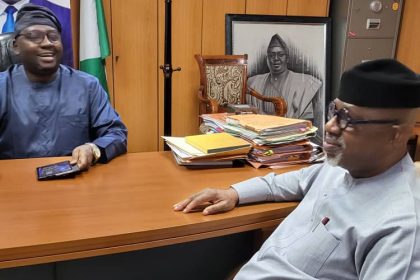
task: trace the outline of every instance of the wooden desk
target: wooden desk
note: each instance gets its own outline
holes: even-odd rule
[[[4,268],[74,259],[149,248],[214,237],[277,225],[295,208],[296,203],[270,203],[240,207],[228,213],[211,216],[204,216],[200,213],[183,214],[172,210],[172,205],[192,193],[209,186],[224,187],[236,182],[252,177],[267,174],[270,170],[257,170],[250,167],[200,170],[190,170],[176,165],[169,152],[153,152],[149,153],[128,154],[117,158],[108,164],[92,166],[89,171],[79,175],[75,178],[50,181],[36,181],[35,167],[63,160],[63,158],[50,158],[0,161],[0,268]],[[282,170],[287,171],[297,167]]]

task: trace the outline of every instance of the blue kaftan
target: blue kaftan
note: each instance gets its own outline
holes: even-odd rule
[[[47,83],[34,83],[29,81],[22,65],[14,65],[6,71],[0,73],[0,159],[60,156],[71,155],[74,148],[87,142],[93,142],[101,149],[105,156],[103,161],[108,161],[120,154],[125,153],[127,144],[127,130],[120,118],[109,103],[107,95],[95,77],[63,65],[59,67],[55,79]]]

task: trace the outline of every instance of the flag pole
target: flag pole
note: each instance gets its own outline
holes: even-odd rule
[[[171,26],[171,5],[172,0],[165,0],[165,27],[164,50],[164,65],[160,66],[164,74],[164,136],[171,136],[172,132],[172,117],[171,119],[172,111],[172,72],[181,70],[180,66],[174,69],[172,67],[172,49]],[[169,149],[165,144],[165,150]]]

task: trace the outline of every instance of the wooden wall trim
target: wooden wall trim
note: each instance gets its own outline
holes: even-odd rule
[[[72,40],[73,54],[74,68],[78,69],[79,67],[79,36],[80,14],[80,0],[72,0],[70,1],[71,7],[71,12],[72,34]]]
[[[287,9],[288,0],[247,0],[246,3],[246,14],[265,14],[282,15],[286,15]]]
[[[403,63],[415,71],[419,73],[420,71],[420,53],[419,49],[420,41],[420,18],[418,15],[420,11],[420,1],[416,0],[405,0],[403,9],[399,35],[396,54],[396,58]]]
[[[328,14],[329,8],[329,0],[288,0],[287,5],[287,15],[294,16],[327,16]]]

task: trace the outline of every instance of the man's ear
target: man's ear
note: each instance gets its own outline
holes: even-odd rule
[[[12,45],[12,50],[15,55],[19,55],[20,54],[20,50],[17,44],[17,42],[16,37],[14,40],[13,38]]]
[[[413,128],[411,125],[405,124],[401,124],[397,125],[393,125],[392,127],[393,131],[393,134],[391,138],[391,142],[394,143],[403,142],[404,144],[405,145],[408,140],[413,134]]]

